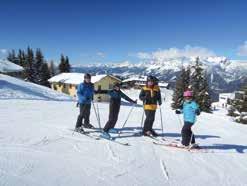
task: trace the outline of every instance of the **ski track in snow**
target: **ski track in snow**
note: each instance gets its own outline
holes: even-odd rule
[[[160,166],[165,179],[168,180],[169,180],[169,174],[166,166],[164,160],[161,160],[160,158]]]
[[[120,162],[120,158],[117,156],[116,151],[115,153],[110,143],[112,142],[109,142],[111,141],[107,142],[107,146],[106,146],[109,153],[109,155],[110,159],[111,159],[119,163]]]

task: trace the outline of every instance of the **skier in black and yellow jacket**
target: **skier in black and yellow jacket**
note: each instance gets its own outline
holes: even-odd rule
[[[157,133],[152,129],[155,118],[155,113],[157,108],[157,104],[161,105],[162,104],[161,97],[160,89],[156,82],[157,82],[157,78],[153,76],[148,76],[146,85],[143,87],[140,93],[139,98],[143,101],[144,109],[146,117],[144,124],[143,133],[143,135],[148,136],[157,136]]]

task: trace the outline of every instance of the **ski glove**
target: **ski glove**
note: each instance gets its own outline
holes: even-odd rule
[[[180,110],[176,110],[175,113],[177,114],[181,114],[181,111]]]
[[[195,112],[197,116],[198,115],[199,117],[200,113],[200,110],[198,108]]]

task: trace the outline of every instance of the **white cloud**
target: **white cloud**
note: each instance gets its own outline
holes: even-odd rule
[[[238,52],[236,53],[240,56],[247,56],[247,41],[245,41],[244,44],[238,47]]]
[[[189,57],[195,57],[199,56],[200,58],[204,58],[212,56],[216,56],[214,52],[206,48],[196,46],[194,47],[188,45],[181,49],[177,48],[173,48],[165,49],[164,50],[160,49],[156,51],[150,53],[140,52],[137,53],[136,56],[141,59],[151,59],[155,60],[162,61],[166,59],[172,58]]]
[[[143,59],[151,59],[152,55],[148,53],[142,52],[138,52],[137,55],[138,58]]]
[[[105,53],[101,52],[97,52],[97,56],[102,57],[100,58],[104,58],[105,57]]]

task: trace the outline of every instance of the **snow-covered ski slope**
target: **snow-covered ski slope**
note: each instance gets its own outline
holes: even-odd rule
[[[54,91],[49,88],[28,82],[12,77],[6,75],[0,74],[0,99],[21,99],[28,100],[26,99],[35,100],[51,100],[68,101],[73,99],[70,96]]]
[[[182,150],[154,145],[149,139],[131,135],[139,131],[143,110],[141,106],[135,108],[128,121],[122,135],[117,140],[124,142],[128,142],[131,146],[124,146],[104,140],[95,140],[79,134],[72,135],[71,129],[75,124],[78,112],[75,102],[69,102],[37,100],[13,99],[0,99],[0,185],[9,186],[22,186],[26,185],[35,186],[116,186],[162,186],[167,185],[184,186],[217,186],[221,185],[238,186],[247,185],[247,126],[242,125],[231,122],[229,118],[224,115],[222,110],[217,111],[213,114],[202,113],[193,129],[196,136],[196,141],[202,146],[208,149],[208,153],[192,153]],[[167,98],[162,107],[164,126],[165,131],[164,136],[167,140],[173,140],[180,139],[181,126],[178,116],[170,109],[171,91],[165,90]],[[106,123],[108,115],[108,103],[98,103],[101,119],[101,126]],[[127,104],[122,104],[117,127],[122,126],[131,107]],[[160,119],[159,110],[157,110],[154,127],[160,134]],[[127,91],[126,93],[133,99],[138,97],[139,91]],[[97,121],[92,106],[91,123],[97,126]]]

